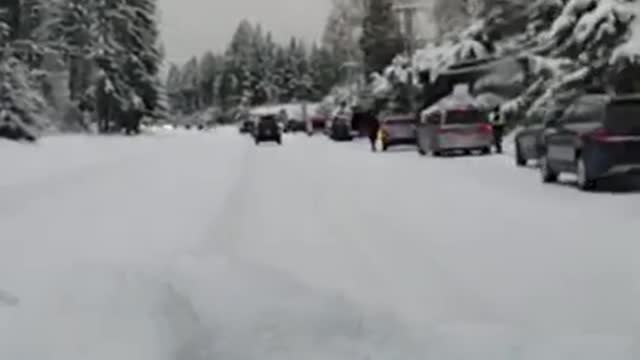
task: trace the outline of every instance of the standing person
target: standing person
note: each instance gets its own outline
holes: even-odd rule
[[[367,130],[372,152],[377,152],[376,145],[380,126],[380,122],[374,112],[369,110],[365,114],[367,125]]]
[[[339,117],[347,116],[348,115],[347,102],[345,101],[341,101],[337,109],[336,108],[333,114],[332,113],[332,118],[335,119]]]
[[[502,146],[504,131],[505,123],[504,116],[501,111],[500,106],[497,106],[489,116],[489,120],[493,127],[494,135],[494,145],[498,154],[501,154],[503,151]]]

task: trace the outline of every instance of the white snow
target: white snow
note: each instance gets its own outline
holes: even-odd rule
[[[286,136],[284,146],[256,146],[233,128],[221,128],[212,133],[174,132],[142,137],[56,137],[34,146],[0,142],[0,198],[0,296],[15,300],[12,306],[0,306],[0,358],[13,360],[304,359],[352,359],[630,360],[639,358],[640,264],[637,260],[640,194],[583,193],[563,185],[542,185],[533,169],[517,169],[509,157],[421,158],[413,150],[371,154],[365,142],[334,144],[321,137]]]
[[[625,42],[616,49],[615,50],[610,61],[613,63],[622,58],[626,58],[636,62],[640,61],[640,1],[626,3],[626,15],[633,17],[630,24],[630,32]]]

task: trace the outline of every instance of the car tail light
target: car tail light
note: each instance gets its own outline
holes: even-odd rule
[[[490,124],[482,124],[480,127],[480,131],[483,133],[493,133],[493,126]]]
[[[612,135],[606,130],[607,129],[601,128],[587,134],[586,136],[593,140],[603,142],[607,142],[612,140]]]

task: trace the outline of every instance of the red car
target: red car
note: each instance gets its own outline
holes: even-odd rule
[[[307,132],[310,136],[314,133],[320,131],[324,131],[326,128],[327,121],[327,117],[320,115],[316,115],[310,117],[307,124]]]

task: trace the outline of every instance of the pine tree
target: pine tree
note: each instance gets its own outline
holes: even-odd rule
[[[200,61],[199,74],[198,78],[200,97],[202,99],[203,105],[209,106],[213,106],[214,85],[217,75],[218,66],[216,57],[212,52],[208,51],[202,57]]]
[[[182,97],[182,76],[180,67],[176,64],[172,63],[169,69],[165,86],[168,96],[170,100],[170,105],[172,109],[176,110],[185,111],[184,103]]]
[[[370,0],[366,11],[366,15],[363,22],[363,32],[360,41],[360,47],[364,55],[365,73],[381,72],[390,64],[393,58],[404,50],[403,39],[395,19],[392,9],[392,3],[388,0]]]
[[[239,99],[245,96],[247,90],[249,90],[251,78],[251,63],[250,65],[252,51],[251,46],[254,31],[253,27],[249,21],[243,19],[238,26],[232,38],[228,48],[225,54],[230,60],[227,65],[226,69],[231,75],[235,82],[233,89],[234,94],[229,94],[235,98]]]
[[[158,77],[159,69],[163,59],[160,51],[159,32],[157,25],[157,7],[156,0],[126,0],[123,7],[123,14],[127,25],[117,28],[122,30],[119,35],[121,45],[127,50],[123,68],[128,82],[132,88],[134,93],[141,97],[145,104],[148,111],[154,111],[159,100]]]
[[[339,69],[341,64],[337,63],[335,58],[333,58],[331,52],[327,49],[314,44],[312,47],[309,58],[312,82],[315,90],[313,92],[315,98],[328,94],[332,87],[338,83],[339,79]]]
[[[334,0],[330,14],[328,15],[322,39],[322,47],[331,52],[336,62],[342,64],[348,62],[360,62],[362,58],[362,53],[358,41],[359,35],[362,31],[363,22],[366,12],[367,0]]]
[[[192,57],[183,67],[181,71],[181,92],[185,103],[185,107],[188,112],[194,111],[200,108],[199,87],[199,65],[196,57]]]

